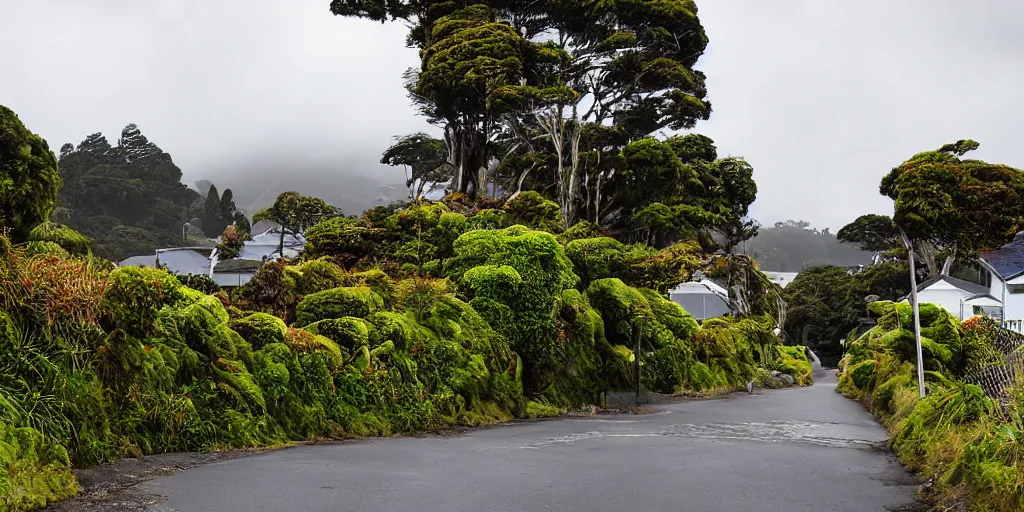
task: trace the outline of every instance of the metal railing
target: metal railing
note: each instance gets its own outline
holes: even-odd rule
[[[1007,330],[1020,334],[1024,334],[1024,320],[1002,320],[1002,327]]]

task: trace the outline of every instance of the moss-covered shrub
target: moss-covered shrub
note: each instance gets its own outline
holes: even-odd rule
[[[331,370],[340,368],[344,361],[338,344],[325,336],[314,334],[304,329],[289,328],[285,337],[284,343],[293,352],[297,354],[323,354],[329,357],[331,364]]]
[[[905,465],[933,483],[923,495],[929,501],[946,508],[970,510],[1024,510],[1024,454],[1020,449],[1024,424],[1021,413],[1023,402],[1012,403],[1004,410],[979,387],[958,379],[999,359],[995,346],[999,327],[990,320],[973,319],[961,325],[948,312],[929,304],[921,305],[922,343],[925,360],[927,397],[920,399],[915,366],[916,354],[913,350],[912,315],[910,305],[886,302],[869,304],[869,309],[880,317],[876,326],[848,345],[848,350],[840,365],[841,373],[837,390],[849,397],[863,401],[891,432],[891,448]]]
[[[47,221],[40,224],[35,227],[30,231],[28,239],[31,242],[46,242],[55,244],[71,255],[82,256],[89,254],[92,244],[92,240],[71,228],[64,225]]]
[[[350,280],[344,270],[339,266],[324,260],[307,261],[296,267],[298,274],[296,278],[296,286],[298,294],[305,295],[319,292],[348,285]]]
[[[246,317],[229,321],[228,326],[236,332],[257,351],[267,345],[277,343],[283,343],[287,332],[287,327],[284,321],[272,315],[264,313],[255,313]]]
[[[340,287],[307,295],[298,305],[296,311],[296,325],[303,326],[320,320],[350,316],[363,318],[376,311],[383,309],[383,299],[368,287]]]
[[[352,317],[344,317],[342,318],[321,320],[308,325],[304,328],[311,333],[321,335],[333,341],[338,345],[349,351],[369,345],[371,329],[374,325],[364,319]],[[372,316],[385,313],[379,313]]]
[[[40,432],[28,427],[16,428],[0,420],[0,511],[25,511],[44,507],[53,502],[73,496],[79,489],[72,472],[68,455],[63,447],[44,438]]]
[[[566,255],[572,262],[575,273],[580,277],[581,287],[585,289],[593,281],[622,275],[627,247],[617,240],[607,237],[576,239],[567,243],[565,247]]]
[[[30,241],[25,246],[25,253],[30,256],[43,255],[61,257],[69,257],[70,255],[66,250],[56,243],[47,241]]]
[[[109,285],[104,296],[102,306],[104,313],[116,327],[134,334],[145,335],[153,332],[158,311],[166,304],[173,304],[182,299],[181,284],[172,276],[165,271],[151,268],[126,267],[110,272]]]
[[[532,228],[552,232],[561,232],[563,225],[561,211],[559,205],[553,201],[546,199],[535,191],[525,191],[504,205],[504,210],[512,222],[525,225]]]
[[[809,358],[806,353],[806,348],[802,346],[777,346],[779,358],[777,364],[778,370],[794,377],[798,384],[803,385],[810,385],[813,381],[813,375],[812,366]]]

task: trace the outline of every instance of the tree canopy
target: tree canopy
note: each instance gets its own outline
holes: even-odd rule
[[[840,229],[836,236],[840,241],[856,245],[865,251],[878,252],[887,251],[902,245],[899,231],[891,217],[883,215],[867,214],[859,217],[854,221]]]
[[[56,204],[62,181],[57,166],[57,159],[45,140],[28,130],[12,110],[0,104],[0,225],[10,230],[10,238],[15,241],[24,241],[33,227],[48,220]]]
[[[526,188],[536,190],[559,203],[565,228],[582,219],[606,223],[605,215],[622,210],[611,203],[612,177],[624,171],[619,153],[626,147],[664,128],[687,129],[711,115],[703,74],[693,68],[708,42],[692,0],[582,2],[486,2],[406,0],[392,1],[335,0],[330,4],[333,14],[381,21],[402,20],[411,26],[407,44],[421,50],[421,67],[406,74],[408,91],[419,111],[444,130],[443,140],[407,135],[385,153],[384,162],[414,167],[410,183],[429,172],[433,181],[451,181],[451,189],[476,197],[492,186],[517,194]]]
[[[933,151],[919,153],[892,170],[881,182],[880,192],[895,201],[894,224],[912,240],[930,242],[940,247],[953,248],[960,257],[972,256],[981,250],[997,248],[1009,242],[1024,226],[1024,175],[1020,170],[999,164],[991,164],[980,160],[960,159],[963,155],[979,146],[976,141],[962,140]]]

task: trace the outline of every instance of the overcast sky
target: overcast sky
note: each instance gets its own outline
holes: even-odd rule
[[[177,0],[170,2],[122,0],[11,0],[0,5],[0,47],[6,49],[0,72],[0,103],[13,109],[28,127],[48,140],[53,150],[100,130],[114,143],[123,125],[132,122],[173,157],[185,174],[184,182],[242,172],[253,159],[280,162],[284,177],[305,171],[337,174],[340,187],[347,172],[401,179],[403,173],[377,164],[392,135],[424,129],[401,89],[400,72],[418,63],[415,51],[404,47],[405,26],[333,17],[327,0]],[[984,0],[969,3],[949,0],[861,0],[698,0],[701,18],[712,44],[697,66],[706,73],[714,114],[694,130],[715,138],[721,155],[744,156],[753,164],[759,192],[752,214],[764,223],[801,218],[819,227],[838,228],[864,212],[891,213],[891,204],[876,192],[880,176],[913,154],[965,137],[982,143],[975,157],[1024,168],[1024,106],[1020,92],[1024,78],[1024,1]]]

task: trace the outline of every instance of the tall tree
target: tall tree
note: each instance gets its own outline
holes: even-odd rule
[[[301,233],[306,229],[324,220],[342,215],[340,209],[329,205],[321,199],[309,196],[304,196],[296,192],[289,191],[280,194],[271,207],[258,211],[253,217],[253,222],[264,220],[275,222],[282,227],[278,251],[283,252],[284,237],[286,232]]]
[[[1024,225],[1024,173],[1009,166],[959,158],[980,146],[976,141],[961,140],[936,150],[917,154],[894,169],[881,180],[880,193],[894,200],[894,221],[908,250],[908,255],[917,349],[919,391],[923,397],[925,392],[918,306],[913,241],[922,241],[953,248],[960,257],[973,257],[981,250],[997,248],[1011,241]]]
[[[899,230],[890,216],[871,214],[863,215],[844,227],[837,233],[837,237],[840,241],[857,245],[864,251],[877,252],[888,251],[903,244]]]
[[[129,125],[122,131],[118,146],[112,147],[101,133],[91,134],[73,150],[62,151],[59,168],[64,184],[58,198],[65,223],[93,239],[95,254],[117,260],[128,256],[151,253],[156,248],[181,245],[185,224],[193,219],[189,208],[201,195],[180,182],[182,173],[170,156],[142,135],[137,126]]]
[[[396,138],[396,142],[383,153],[380,163],[392,166],[404,166],[406,173],[406,185],[410,190],[411,199],[418,199],[422,195],[424,187],[429,183],[447,181],[453,179],[455,174],[455,169],[448,160],[448,153],[443,140],[432,137],[422,132],[412,134]]]
[[[211,185],[207,192],[204,207],[202,222],[203,232],[207,237],[212,238],[219,236],[223,231],[226,224],[221,209],[222,205],[219,193],[215,185]]]
[[[420,49],[424,60],[420,72],[411,77],[414,100],[431,121],[444,126],[447,150],[456,169],[455,189],[471,192],[482,188],[482,177],[506,177],[506,189],[518,191],[534,174],[540,190],[550,187],[560,204],[567,227],[583,214],[599,221],[603,187],[614,174],[617,153],[627,144],[664,128],[689,128],[710,114],[703,74],[692,69],[708,43],[692,0],[582,2],[373,0],[333,0],[330,10],[338,15],[410,22],[409,44]]]
[[[32,228],[48,219],[56,204],[62,181],[58,171],[56,157],[45,140],[28,130],[13,111],[0,104],[0,225],[9,229],[12,240],[19,241],[25,240]]]

